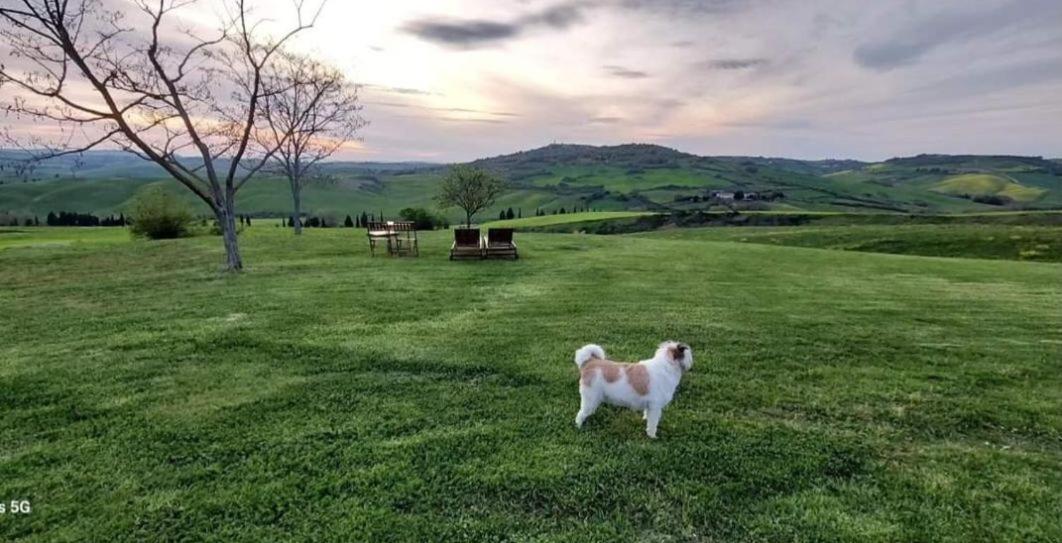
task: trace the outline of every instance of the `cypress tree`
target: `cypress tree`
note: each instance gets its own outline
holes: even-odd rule
[[[351,216],[347,215],[345,219],[344,226],[350,228],[354,227],[355,226]]]

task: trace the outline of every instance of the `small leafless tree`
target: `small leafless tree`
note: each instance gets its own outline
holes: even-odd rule
[[[196,9],[197,0],[130,0],[128,9],[112,8],[112,0],[0,0],[0,47],[6,48],[13,66],[0,66],[0,87],[4,88],[3,107],[9,116],[39,121],[59,128],[60,136],[47,139],[26,135],[17,138],[20,147],[32,149],[35,160],[80,153],[98,146],[114,145],[158,165],[210,207],[221,229],[229,270],[238,271],[243,267],[236,235],[235,195],[280,147],[260,148],[252,137],[258,129],[260,104],[271,92],[263,77],[278,50],[297,33],[312,26],[321,9],[309,10],[302,0],[293,0],[294,22],[288,29],[271,32],[269,20],[253,18],[245,0],[224,0],[225,11],[216,29],[207,32],[191,27],[175,12]]]
[[[74,155],[74,159],[71,163],[70,168],[71,178],[77,179],[79,171],[85,167],[84,153],[79,153]]]
[[[496,200],[507,188],[504,181],[483,169],[465,164],[453,165],[442,181],[437,200],[441,208],[458,207],[465,211],[466,217],[466,227],[471,228],[471,220],[474,215],[492,205]]]
[[[366,122],[361,116],[357,90],[340,71],[308,57],[281,51],[268,71],[267,84],[276,90],[263,100],[261,110],[264,128],[256,133],[262,148],[275,148],[269,169],[288,178],[293,200],[292,222],[296,236],[302,233],[301,192],[304,185],[319,175],[319,164],[353,139]]]

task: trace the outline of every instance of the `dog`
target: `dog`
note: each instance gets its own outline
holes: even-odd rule
[[[580,370],[580,390],[581,404],[575,419],[576,426],[581,428],[585,420],[593,414],[602,402],[641,411],[646,422],[646,432],[649,438],[657,438],[657,428],[664,408],[670,403],[683,375],[692,369],[693,355],[689,345],[668,340],[658,347],[653,358],[632,364],[609,361],[602,347],[590,343],[575,352],[575,362]]]

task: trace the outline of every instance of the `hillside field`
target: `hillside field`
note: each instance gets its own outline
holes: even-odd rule
[[[0,391],[0,500],[30,500],[31,515],[0,514],[0,541],[332,540],[453,541],[1055,541],[1062,539],[1062,281],[1062,264],[877,254],[689,238],[519,233],[520,261],[448,262],[449,231],[422,233],[420,259],[370,258],[360,230],[312,228],[299,240],[282,228],[256,224],[241,236],[248,270],[240,275],[222,275],[220,242],[209,236],[162,242],[133,241],[117,228],[0,230]],[[580,432],[572,422],[578,403],[573,350],[594,341],[620,361],[648,357],[660,341],[674,338],[691,344],[696,361],[661,423],[659,440],[648,440],[637,413],[602,407]]]
[[[680,228],[664,229],[635,235],[648,238],[738,242],[871,252],[930,256],[1062,262],[1062,227],[976,224],[947,224],[943,225],[910,224],[906,225],[867,225],[776,227],[736,227]]]
[[[589,223],[601,221],[611,221],[619,219],[627,219],[650,215],[648,212],[586,212],[549,215],[506,220],[499,220],[487,222],[483,227],[508,228],[514,228],[519,229],[572,224],[577,223]]]
[[[1062,209],[1062,163],[1035,157],[922,155],[871,163],[848,160],[813,161],[755,157],[704,157],[654,145],[634,144],[604,147],[556,144],[536,149],[473,161],[473,165],[492,171],[510,185],[506,193],[476,219],[480,222],[493,220],[510,208],[527,219],[539,209],[551,214],[560,210],[654,212],[683,211],[745,211],[922,213],[926,214]],[[206,206],[150,165],[118,152],[87,153],[84,164],[59,160],[46,163],[29,177],[16,177],[11,168],[4,169],[5,152],[0,149],[0,215],[44,216],[52,210],[115,214],[128,210],[133,197],[143,186],[162,183],[205,214]],[[304,189],[304,212],[339,219],[364,212],[395,217],[403,207],[437,208],[438,185],[448,169],[442,164],[337,162],[324,165],[323,177]],[[264,175],[245,186],[237,200],[239,212],[264,218],[290,215],[291,195],[286,180]],[[741,201],[722,201],[711,197],[717,191],[743,195]],[[464,218],[460,209],[443,210],[452,223]]]

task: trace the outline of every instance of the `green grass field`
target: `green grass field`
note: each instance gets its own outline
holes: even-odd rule
[[[505,227],[518,228],[532,228],[577,223],[603,221],[638,217],[653,214],[648,212],[617,211],[619,212],[584,212],[528,217],[518,219],[491,221],[482,226],[501,228]]]
[[[1062,209],[1062,170],[1055,163],[1032,157],[952,156],[907,157],[873,165],[846,160],[842,170],[816,162],[756,157],[698,157],[662,147],[641,145],[605,147],[554,145],[474,162],[509,182],[509,190],[477,218],[482,223],[511,208],[530,218],[540,209],[548,213],[561,210],[590,209],[601,211],[726,210],[725,206],[705,200],[713,190],[772,193],[771,199],[739,204],[756,210],[793,211],[900,212],[927,214],[1003,211],[1017,209]],[[0,169],[0,216],[43,217],[54,210],[114,214],[127,211],[137,190],[157,182],[174,190],[205,215],[209,210],[159,169],[127,154],[89,152],[87,166],[77,169],[69,159],[44,167],[28,182]],[[327,176],[308,185],[303,194],[303,211],[339,219],[364,212],[395,216],[404,207],[436,208],[435,196],[446,167],[422,164],[328,163]],[[274,217],[289,215],[291,208],[290,188],[284,179],[265,176],[250,183],[239,193],[238,206],[242,213]],[[973,201],[971,197],[996,195],[1013,200],[1013,205],[1003,206]],[[454,223],[464,218],[460,210],[452,209],[443,212]]]
[[[750,227],[666,229],[634,235],[649,238],[739,242],[912,255],[1062,262],[1062,228],[1055,226],[1032,226],[973,224],[949,224],[941,225],[910,224],[906,225],[845,225],[786,227]]]
[[[1062,537],[1062,265],[1047,263],[889,255],[688,239],[520,233],[521,260],[448,263],[449,232],[423,233],[420,259],[370,258],[360,232],[347,229],[310,230],[299,240],[284,229],[260,225],[241,236],[248,270],[237,277],[218,273],[223,258],[217,237],[160,242],[131,241],[118,229],[38,229],[0,234],[0,491],[0,501],[31,500],[32,514],[0,514],[0,541],[279,541],[1059,541]],[[663,418],[658,441],[647,440],[638,413],[603,408],[578,432],[571,423],[578,405],[573,350],[596,341],[621,360],[642,358],[669,337],[691,343],[697,361]]]
[[[1022,202],[1034,200],[1042,195],[1046,190],[1039,188],[1025,186],[1001,175],[983,174],[965,174],[946,178],[933,186],[933,190],[948,194],[990,195],[1004,196]]]

